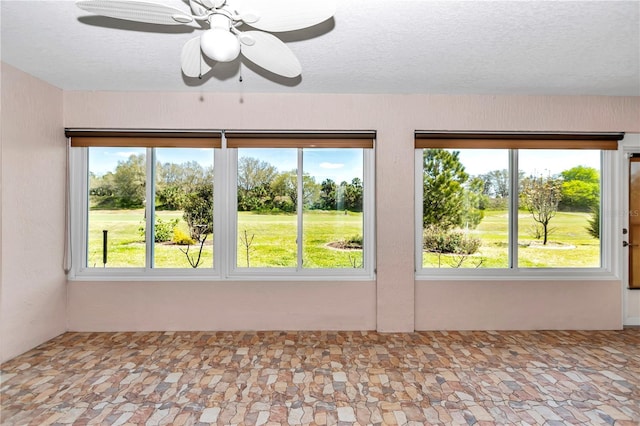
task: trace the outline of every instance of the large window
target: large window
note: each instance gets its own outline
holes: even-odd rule
[[[602,169],[609,163],[606,153],[617,146],[616,136],[591,135],[592,141],[588,136],[546,135],[537,139],[535,134],[519,137],[499,135],[494,139],[486,135],[425,134],[416,133],[416,168],[419,174],[416,181],[420,203],[415,214],[421,230],[417,245],[417,263],[423,272],[446,269],[477,270],[500,269],[522,270],[547,269],[601,269],[605,267],[600,214],[603,203],[603,190],[609,186]]]
[[[371,267],[372,259],[371,207],[367,207],[371,200],[373,180],[370,176],[373,144],[371,137],[359,138],[340,137],[331,139],[315,138],[309,139],[299,135],[281,135],[279,139],[251,134],[230,134],[228,136],[228,146],[233,148],[237,179],[236,190],[237,200],[235,237],[236,245],[236,257],[234,266],[237,271],[289,269],[300,271],[336,270],[361,272]]]
[[[68,130],[71,140],[73,273],[77,276],[197,276],[214,278],[287,275],[371,277],[373,269],[373,133],[316,133],[286,134],[228,132],[228,139],[220,132],[201,132],[173,134],[169,132],[104,132]]]
[[[220,132],[168,132],[160,133],[138,132],[87,132],[77,131],[72,135],[71,162],[74,177],[72,192],[74,199],[72,214],[75,233],[74,246],[82,250],[74,250],[76,271],[82,270],[100,274],[103,269],[125,271],[168,269],[212,269],[214,265],[213,252],[213,212],[214,150],[221,146]]]

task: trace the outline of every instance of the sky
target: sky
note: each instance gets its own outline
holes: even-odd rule
[[[304,171],[314,177],[318,184],[328,178],[338,183],[344,181],[350,182],[355,177],[363,178],[363,166],[362,149],[304,149]],[[529,175],[556,175],[563,171],[579,165],[600,169],[600,152],[596,150],[523,150],[519,152],[519,168]],[[508,150],[460,150],[460,157],[468,174],[473,175],[485,174],[491,170],[508,169]],[[145,148],[90,148],[90,170],[98,175],[114,170],[119,161],[126,161],[130,155],[144,153]],[[244,148],[239,150],[239,156],[255,157],[276,167],[280,172],[294,170],[297,166],[297,149],[254,149]],[[156,149],[156,159],[163,163],[170,162],[181,163],[196,161],[206,168],[212,164],[212,149],[201,149],[197,148],[187,149]]]
[[[314,149],[310,148],[304,150],[303,162],[304,171],[314,177],[317,183],[321,183],[324,179],[331,179],[338,184],[343,181],[349,182],[356,177],[363,179],[363,166],[362,149]],[[132,155],[143,154],[147,151],[143,148],[90,148],[89,153],[89,167],[92,172],[99,176],[114,170],[120,161],[125,161]],[[278,149],[263,149],[243,148],[238,150],[238,156],[253,157],[266,162],[274,166],[281,172],[290,171],[297,168],[298,155],[296,148]],[[212,149],[190,148],[192,149],[168,148],[166,149],[156,149],[156,160],[166,164],[170,162],[181,164],[190,161],[197,161],[204,169],[213,163]]]
[[[132,155],[143,154],[147,151],[143,148],[105,148],[93,147],[89,149],[89,167],[90,171],[99,176],[104,174],[110,171],[114,171],[119,161],[125,161]]]
[[[146,154],[146,148],[106,148],[92,147],[89,152],[89,158],[90,170],[97,175],[102,175],[110,171],[115,171],[119,161],[126,161],[131,155]],[[173,162],[180,164],[192,161],[196,161],[205,168],[212,165],[213,161],[213,149],[201,148],[182,149],[176,148],[168,148],[166,149],[156,149],[156,160],[162,163]]]
[[[535,150],[520,150],[518,160],[519,169],[524,171],[526,175],[542,176],[557,175],[563,171],[579,165],[594,168],[600,171],[600,151],[596,150]],[[466,172],[471,175],[479,175],[495,170],[508,169],[508,150],[487,149],[485,150],[460,150],[460,159],[465,166]]]
[[[354,177],[363,178],[363,158],[361,149],[305,149],[303,158],[304,164],[304,171],[314,177],[318,184],[328,178],[339,184],[341,181],[351,182]],[[97,175],[102,175],[110,171],[114,171],[119,161],[125,161],[132,155],[145,153],[145,148],[99,148],[90,148],[89,162],[91,171]],[[269,163],[277,168],[280,172],[289,171],[297,168],[297,149],[254,149],[244,148],[239,150],[238,156],[253,157]],[[179,164],[194,160],[206,168],[212,164],[212,149],[200,149],[196,148],[188,149],[170,148],[170,149],[156,149],[156,160],[162,163],[172,162]]]

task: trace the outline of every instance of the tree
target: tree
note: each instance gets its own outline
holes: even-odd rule
[[[213,167],[204,168],[197,161],[192,161],[179,164],[175,163],[168,163],[162,164],[158,162],[156,166],[156,192],[157,204],[163,208],[171,210],[180,210],[186,194],[192,191],[196,185],[213,182]]]
[[[278,174],[272,181],[270,185],[271,190],[278,205],[283,211],[295,211],[297,204],[298,193],[297,182],[297,170],[295,169]],[[288,203],[291,207],[286,207]]]
[[[238,161],[238,209],[245,211],[264,209],[266,205],[272,201],[271,184],[278,174],[277,169],[268,163],[252,157],[241,157]]]
[[[521,206],[525,208],[532,216],[533,220],[541,224],[543,229],[543,245],[547,244],[550,230],[549,225],[550,221],[556,214],[558,210],[558,205],[562,197],[561,188],[563,182],[559,179],[551,177],[527,177],[521,183],[520,200]]]
[[[351,184],[346,185],[344,194],[345,198],[345,209],[350,211],[361,212],[363,209],[363,188],[362,179],[355,177],[357,178],[353,178]]]
[[[186,256],[188,261],[193,268],[197,268],[200,264],[203,247],[207,239],[208,235],[213,233],[213,189],[211,184],[206,183],[202,183],[195,186],[193,190],[185,196],[183,204],[183,217],[189,228],[191,238],[200,246],[196,257],[190,256],[189,251],[190,248],[188,244],[186,250],[180,249]]]
[[[114,193],[113,182],[113,173],[109,172],[101,176],[97,176],[95,173],[91,172],[89,174],[89,191],[90,195],[100,197],[112,197]]]
[[[325,179],[320,186],[320,191],[318,201],[315,207],[322,210],[336,210],[337,207],[336,202],[336,191],[337,187],[335,182],[330,179]]]
[[[120,161],[117,166],[113,175],[113,191],[116,201],[116,206],[122,208],[138,208],[143,207],[145,198],[145,174],[146,167],[144,154],[134,155],[129,156],[128,161]]]
[[[190,235],[194,240],[199,241],[204,235],[213,233],[213,190],[211,184],[198,184],[191,192],[186,194],[184,202],[182,206],[183,212],[183,217],[189,227]]]
[[[487,196],[483,194],[484,181],[480,178],[476,177],[469,181],[465,186],[463,201],[463,205],[461,213],[461,221],[463,226],[474,229],[478,226],[484,217],[484,207],[487,203]]]
[[[479,177],[484,181],[483,194],[497,198],[507,198],[509,195],[509,173],[507,169],[503,169],[499,170],[493,170]]]
[[[423,156],[423,224],[425,228],[432,226],[445,230],[463,225],[463,211],[465,200],[465,183],[470,179],[459,159],[459,151],[450,152],[442,149],[425,149]]]
[[[592,183],[599,183],[600,179],[600,175],[597,169],[590,167],[580,165],[567,170],[561,172],[562,179],[566,182],[575,180]]]
[[[303,179],[303,207],[306,209],[310,209],[317,204],[320,194],[320,184],[316,183],[315,178],[311,176],[307,173],[304,173],[302,177]]]
[[[268,186],[277,175],[277,169],[272,165],[267,162],[251,157],[241,157],[238,161],[238,188],[248,192],[259,187]]]
[[[294,211],[298,202],[298,180],[297,169],[290,170],[292,171],[280,173],[271,183],[271,187],[276,201],[281,197],[286,197],[290,202]],[[303,183],[302,187],[303,203],[303,208],[308,209],[313,208],[318,202],[320,194],[320,187],[315,181],[313,177],[306,173],[302,177]],[[282,210],[289,211],[286,208]]]
[[[595,168],[582,166],[577,166],[560,173],[563,179],[562,190],[562,199],[559,205],[560,210],[585,211],[589,211],[599,205],[600,191],[600,174]]]

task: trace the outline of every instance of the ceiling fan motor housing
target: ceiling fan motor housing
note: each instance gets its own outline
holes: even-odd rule
[[[238,56],[240,52],[240,43],[236,35],[231,32],[232,21],[230,17],[225,14],[217,13],[213,13],[209,18],[210,29],[204,32],[201,36],[201,50],[209,58],[218,62],[229,62],[235,60]]]

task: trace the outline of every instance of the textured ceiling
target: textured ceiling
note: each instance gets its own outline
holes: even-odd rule
[[[191,27],[170,27],[135,23],[90,15],[76,7],[73,1],[23,1],[1,0],[1,60],[65,90],[147,91],[366,93],[495,94],[640,95],[640,1],[478,1],[474,2],[409,0],[339,0],[335,18],[310,29],[280,34],[300,60],[303,70],[300,78],[285,79],[266,72],[246,61],[215,65],[212,75],[202,80],[186,78],[180,72],[181,45],[202,31]],[[179,0],[163,0],[187,8]]]

